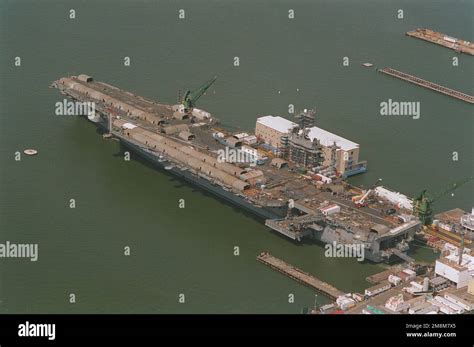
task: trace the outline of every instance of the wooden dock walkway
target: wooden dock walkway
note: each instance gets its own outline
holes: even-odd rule
[[[474,96],[468,95],[458,91],[442,86],[408,74],[402,72],[388,67],[382,69],[378,69],[379,72],[398,78],[429,89],[464,101],[473,104],[474,102]]]
[[[266,252],[262,252],[257,258],[257,260],[266,265],[274,269],[299,282],[317,290],[319,292],[335,300],[337,297],[346,294],[329,284],[320,280],[309,274],[287,263],[282,260],[275,257]]]

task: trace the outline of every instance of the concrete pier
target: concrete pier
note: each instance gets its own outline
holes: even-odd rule
[[[388,67],[377,70],[380,72],[406,81],[449,96],[459,99],[472,104],[474,103],[474,96],[468,95],[458,91],[445,87],[411,75],[402,72]]]
[[[257,260],[266,265],[276,270],[297,281],[306,285],[331,298],[335,300],[340,296],[346,294],[329,284],[320,280],[309,274],[287,263],[282,260],[275,257],[266,252],[262,252],[257,258]]]

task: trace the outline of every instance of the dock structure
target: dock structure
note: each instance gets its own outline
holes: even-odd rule
[[[274,269],[299,282],[308,286],[329,297],[334,300],[341,296],[346,294],[329,284],[320,280],[309,274],[287,263],[282,260],[275,257],[266,252],[262,252],[257,258],[257,260],[266,265]]]
[[[427,234],[438,238],[459,248],[463,244],[468,247],[472,244],[472,240],[466,239],[462,240],[462,236],[454,232],[448,230],[444,230],[443,228],[435,226],[427,226],[423,231]]]
[[[408,263],[415,263],[415,260],[411,257],[404,253],[396,249],[394,249],[392,250],[393,254],[394,254],[403,260]]]
[[[461,100],[473,104],[474,102],[474,96],[468,95],[464,93],[442,86],[415,76],[410,75],[400,71],[387,67],[377,70],[380,72],[406,81],[426,88]]]
[[[474,44],[468,41],[455,38],[442,33],[436,32],[432,30],[423,28],[419,28],[412,31],[408,31],[405,35],[416,38],[449,48],[454,50],[458,52],[474,55]]]

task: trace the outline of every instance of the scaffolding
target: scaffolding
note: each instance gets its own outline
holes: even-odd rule
[[[318,140],[315,139],[312,141],[309,139],[308,134],[309,129],[302,130],[295,128],[288,138],[288,152],[289,154],[288,159],[293,162],[301,165],[305,167],[315,167],[320,166],[324,159],[322,148]]]
[[[304,109],[303,111],[299,113],[295,116],[296,120],[300,127],[300,129],[303,129],[313,127],[315,123],[315,119],[316,111],[313,109]]]
[[[280,146],[280,154],[282,158],[289,159],[289,136],[287,135],[283,135],[282,137],[281,135]]]

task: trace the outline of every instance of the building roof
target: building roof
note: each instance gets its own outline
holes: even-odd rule
[[[391,286],[392,285],[388,282],[384,282],[386,281],[382,282],[378,284],[373,286],[366,289],[366,291],[373,291],[389,286]]]
[[[90,76],[85,74],[80,74],[77,78],[82,81],[85,82],[89,82],[93,80],[94,79]]]
[[[264,175],[262,171],[260,170],[253,170],[251,171],[250,171],[240,175],[240,179],[244,181],[245,181],[256,178],[261,177]]]
[[[242,145],[242,141],[232,136],[226,139],[226,144],[232,147],[238,147]]]
[[[273,158],[271,162],[271,164],[278,167],[282,167],[283,165],[287,165],[288,163],[288,162],[280,158]]]
[[[426,298],[425,296],[421,295],[419,296],[415,296],[415,297],[405,301],[409,306],[416,306],[423,302],[425,302]]]
[[[194,138],[194,134],[193,134],[190,132],[186,130],[182,131],[177,135],[181,138],[185,140],[188,140]]]
[[[286,133],[291,129],[297,126],[297,124],[279,116],[275,116],[269,115],[268,116],[258,117],[257,122],[282,133]]]
[[[318,127],[314,126],[315,127],[311,127],[308,135],[311,140],[318,139],[322,145],[327,147],[332,146],[334,142],[342,149],[346,151],[353,150],[359,148],[359,144],[356,143]]]
[[[245,133],[240,133],[232,135],[237,139],[242,140],[244,138],[249,136],[249,134]]]
[[[459,259],[459,256],[455,254],[451,254],[443,258],[438,259],[438,261],[440,261],[447,265],[459,270],[466,268],[470,271],[474,271],[474,256],[472,256],[468,254],[462,254],[461,264],[460,267],[458,263]]]
[[[447,279],[443,277],[439,276],[433,278],[429,281],[432,285],[436,286],[441,285],[447,282]]]

